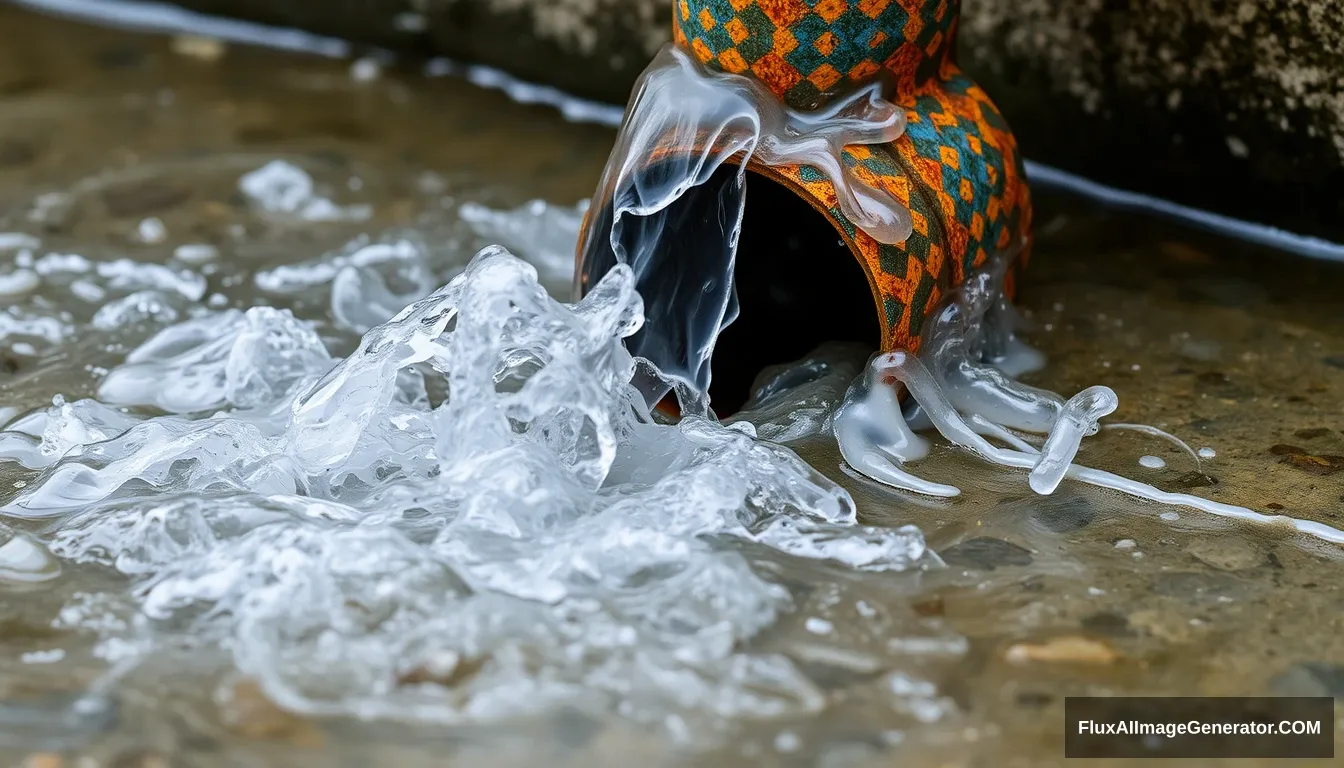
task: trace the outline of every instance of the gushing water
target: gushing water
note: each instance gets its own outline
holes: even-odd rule
[[[678,394],[683,413],[708,413],[709,362],[716,337],[739,315],[732,277],[745,200],[747,165],[754,160],[768,166],[791,164],[811,166],[833,183],[844,215],[880,242],[895,243],[907,239],[912,227],[909,211],[885,193],[865,183],[839,159],[845,145],[890,143],[906,128],[904,111],[880,98],[880,85],[875,83],[818,111],[805,113],[788,109],[763,86],[750,78],[709,71],[683,51],[667,45],[642,75],[598,189],[597,199],[612,206],[609,229],[603,217],[591,216],[584,243],[608,241],[617,263],[628,265],[645,291],[650,317],[669,318],[640,338],[636,354],[659,361],[663,376]],[[697,225],[669,218],[671,204],[731,161],[738,166],[736,181],[719,191],[717,227],[698,226],[704,234],[687,252],[670,256],[659,251],[664,239],[679,227]],[[653,403],[669,389],[653,388],[645,396]]]
[[[368,332],[352,356],[335,362],[308,325],[277,309],[229,311],[171,326],[146,342],[105,378],[99,396],[109,403],[156,406],[169,414],[139,419],[94,401],[65,402],[21,419],[3,436],[10,456],[46,472],[2,509],[10,517],[54,519],[50,550],[69,561],[103,564],[132,577],[142,620],[115,638],[122,653],[150,654],[163,641],[224,650],[280,704],[304,712],[468,722],[514,716],[562,705],[613,708],[637,720],[756,717],[816,710],[821,695],[784,655],[751,651],[753,638],[790,608],[790,593],[753,569],[736,541],[867,570],[906,570],[925,556],[919,531],[860,526],[850,497],[784,448],[756,441],[750,422],[726,426],[693,416],[676,425],[658,424],[631,383],[638,364],[621,345],[644,321],[630,268],[616,268],[578,304],[562,305],[540,287],[535,269],[498,247],[486,249],[455,279]]]

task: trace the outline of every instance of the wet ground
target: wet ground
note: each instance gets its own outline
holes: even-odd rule
[[[112,576],[96,569],[68,568],[51,581],[0,580],[0,763],[33,765],[458,764],[593,764],[1044,765],[1061,763],[1063,700],[1068,695],[1344,695],[1344,637],[1339,548],[1068,483],[1049,499],[1031,495],[1024,475],[993,470],[946,448],[918,466],[921,476],[958,483],[967,493],[953,502],[934,502],[887,491],[842,472],[832,445],[797,445],[799,453],[854,494],[865,523],[916,524],[949,567],[916,574],[862,575],[817,563],[762,561],[795,595],[795,610],[752,643],[789,655],[821,692],[825,706],[805,716],[727,724],[721,737],[675,748],[647,729],[585,714],[550,716],[495,729],[313,719],[284,713],[251,683],[168,654],[123,679],[109,697],[114,709],[73,715],[61,705],[100,677],[110,662],[93,654],[89,628],[62,624],[62,609]],[[441,250],[469,251],[481,243],[457,221],[465,200],[506,208],[537,197],[568,206],[590,194],[614,134],[458,82],[387,70],[372,79],[338,62],[91,29],[0,8],[0,230],[40,236],[43,251],[188,267],[204,281],[195,303],[245,307],[262,300],[250,277],[260,268],[310,259],[364,233],[409,226]],[[1064,393],[1106,383],[1121,396],[1115,420],[1153,425],[1217,454],[1200,465],[1165,441],[1132,432],[1107,432],[1085,445],[1079,460],[1169,489],[1338,526],[1344,523],[1344,268],[1251,249],[1169,225],[1115,216],[1081,203],[1039,195],[1039,240],[1018,302],[1037,327],[1031,338],[1052,362],[1030,382]],[[16,412],[93,394],[101,373],[160,327],[190,313],[191,299],[140,297],[105,334],[86,330],[101,304],[145,287],[110,270],[93,301],[68,288],[7,289],[0,405]],[[306,169],[337,206],[371,205],[369,212],[322,224],[262,222],[238,195],[238,177],[280,157]],[[211,244],[221,257],[204,267],[176,247]],[[299,296],[285,300],[300,316],[324,312]],[[846,654],[809,638],[843,637]],[[1160,470],[1138,464],[1145,454],[1165,460]],[[14,268],[16,247],[0,254]]]

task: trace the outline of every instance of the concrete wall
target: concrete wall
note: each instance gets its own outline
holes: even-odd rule
[[[1013,125],[1028,156],[1113,185],[1297,231],[1344,241],[1344,0],[964,0],[961,61],[986,86]],[[671,0],[177,0],[187,7],[290,25],[495,66],[529,80],[551,83],[580,96],[623,103],[635,76],[668,34]]]

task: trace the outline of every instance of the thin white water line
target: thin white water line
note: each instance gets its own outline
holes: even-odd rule
[[[11,4],[46,13],[129,30],[170,34],[194,34],[212,37],[225,41],[297,52],[309,53],[330,58],[341,58],[350,55],[351,46],[347,41],[288,28],[281,28],[198,13],[168,4],[143,0],[8,0]]]
[[[1297,234],[1265,225],[1241,220],[1141,194],[1113,188],[1050,166],[1028,160],[1026,164],[1028,178],[1033,184],[1060,189],[1122,209],[1168,218],[1219,234],[1280,250],[1316,259],[1344,262],[1344,244],[1335,243],[1315,237]]]
[[[347,41],[338,38],[195,12],[151,0],[7,0],[12,4],[48,14],[135,31],[169,34],[191,34],[215,38],[225,42],[313,54],[329,58],[343,58],[352,55],[353,46]],[[495,68],[462,64],[443,58],[434,58],[426,64],[425,74],[429,76],[457,76],[483,88],[501,91],[519,103],[545,105],[556,109],[572,122],[591,123],[614,127],[621,123],[624,108],[571,96],[555,88],[526,82]]]

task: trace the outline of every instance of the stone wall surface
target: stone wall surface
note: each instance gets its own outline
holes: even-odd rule
[[[961,61],[1003,107],[1028,156],[1113,185],[1305,233],[1344,241],[1344,0],[965,0]]]
[[[1028,156],[1112,185],[1299,232],[1344,240],[1344,0],[965,0],[960,60],[1002,106]],[[584,97],[623,103],[637,73],[668,36],[668,0],[177,0],[190,8],[276,23],[498,67],[527,80],[548,83]]]

